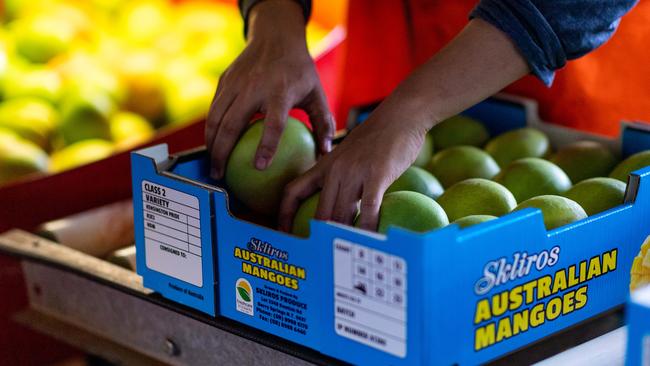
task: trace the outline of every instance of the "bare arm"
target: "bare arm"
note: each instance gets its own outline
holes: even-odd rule
[[[530,72],[528,65],[510,39],[498,29],[483,20],[475,19],[470,22],[461,33],[442,50],[408,77],[373,113],[368,120],[354,130],[337,149],[320,160],[316,166],[288,186],[280,214],[280,228],[286,231],[290,228],[293,216],[300,202],[321,188],[321,197],[316,215],[318,219],[349,223],[354,219],[357,202],[361,200],[360,226],[367,229],[376,229],[379,210],[383,195],[388,186],[415,160],[428,130],[437,123],[464,110],[491,95]]]

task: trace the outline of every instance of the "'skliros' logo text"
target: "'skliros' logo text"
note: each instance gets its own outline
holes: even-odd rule
[[[503,257],[489,262],[484,266],[483,275],[475,284],[474,290],[477,295],[484,295],[491,291],[493,288],[514,280],[524,277],[530,274],[533,268],[541,272],[544,268],[553,266],[559,261],[560,247],[555,246],[549,250],[544,250],[536,254],[529,254],[525,252],[514,252],[511,262],[505,257]]]

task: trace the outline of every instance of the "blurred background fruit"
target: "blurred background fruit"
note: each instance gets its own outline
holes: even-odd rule
[[[95,139],[93,140],[86,140],[75,143],[62,149],[52,154],[51,157],[49,169],[53,172],[60,172],[71,168],[77,166],[85,164],[107,157],[112,153],[114,148],[112,144],[103,140]]]
[[[48,164],[48,156],[44,151],[34,144],[17,136],[8,130],[0,129],[0,163],[0,184],[8,182],[25,175],[40,172],[46,172]]]
[[[109,153],[131,148],[150,139],[158,128],[174,128],[206,117],[220,75],[244,48],[243,23],[235,1],[189,0],[4,0],[0,11],[0,127],[13,132],[12,146],[30,143],[54,158],[48,169],[53,172],[71,168],[105,157]],[[308,48],[314,53],[319,50],[329,29],[312,20],[307,27]],[[12,177],[43,169],[10,169]],[[9,169],[8,154],[0,155],[0,169]],[[77,156],[88,149],[93,152],[82,158]],[[91,144],[76,144],[91,139]]]

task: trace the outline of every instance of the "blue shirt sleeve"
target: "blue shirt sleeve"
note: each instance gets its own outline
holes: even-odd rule
[[[606,42],[613,35],[622,17],[636,4],[637,0],[482,0],[471,13],[469,18],[480,18],[492,24],[508,35],[513,41],[529,64],[532,72],[548,86],[552,84],[554,71],[564,66],[568,60],[578,58],[590,52]]]

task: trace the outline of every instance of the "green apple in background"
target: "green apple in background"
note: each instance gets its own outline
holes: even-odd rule
[[[498,136],[488,142],[485,149],[496,161],[502,168],[506,166],[513,161],[523,158],[530,157],[545,157],[550,151],[550,143],[547,136],[540,131],[532,128],[522,128],[515,130],[509,131]]]
[[[650,150],[646,150],[632,155],[627,158],[618,164],[610,174],[609,177],[617,179],[623,182],[627,182],[629,176],[632,172],[650,165]]]
[[[587,214],[590,216],[601,212],[622,204],[623,203],[626,189],[626,184],[614,178],[600,177],[586,179],[577,184],[564,194],[564,196],[580,204]]]
[[[0,185],[30,174],[40,172],[46,172],[48,165],[48,155],[40,148],[31,142],[21,138],[10,131],[0,128]]]
[[[550,160],[566,172],[570,179],[575,184],[589,178],[607,176],[618,162],[617,158],[607,147],[600,143],[593,141],[580,141],[567,145],[558,150]]]
[[[498,218],[496,216],[488,215],[471,215],[456,220],[451,223],[460,225],[460,229],[465,228],[485,222],[493,220]]]
[[[424,140],[423,144],[417,157],[413,164],[414,166],[421,167],[425,167],[430,161],[432,157],[434,151],[434,147],[433,138],[431,134],[426,134]]]
[[[314,218],[317,209],[320,196],[320,192],[311,196],[302,202],[295,214],[294,218],[291,232],[295,235],[302,237],[309,237],[310,233],[310,220]]]
[[[116,108],[114,101],[108,93],[103,89],[92,86],[81,87],[70,90],[63,98],[61,107],[62,113],[62,119],[59,129],[59,133],[65,146],[87,139],[101,139],[110,140],[111,136],[109,122],[109,118],[114,112]]]
[[[445,212],[439,204],[434,200],[420,193],[407,191],[397,191],[385,195],[380,208],[378,226],[378,232],[382,233],[386,233],[389,227],[393,226],[417,232],[425,232],[448,225],[449,221]]]
[[[544,195],[559,195],[570,189],[572,185],[571,181],[565,172],[553,163],[539,158],[524,158],[512,162],[501,171],[494,179],[494,180],[507,188],[514,196],[518,202],[522,202],[532,197]]]
[[[44,63],[68,50],[74,40],[76,31],[73,24],[53,16],[39,15],[38,16],[21,18],[10,24],[10,28],[14,36],[16,52],[30,61],[36,63]]]
[[[457,115],[441,122],[436,125],[431,129],[430,134],[433,136],[435,148],[440,151],[455,146],[467,145],[481,147],[487,142],[490,136],[488,131],[482,123],[472,118],[461,115]]]
[[[455,146],[436,153],[431,160],[427,168],[442,184],[446,188],[456,183],[469,178],[483,178],[490,179],[500,172],[499,166],[490,155],[476,147],[470,146]]]
[[[40,99],[32,98],[17,98],[4,101],[0,105],[0,127],[7,129],[12,131],[21,137],[35,144],[43,149],[49,149],[51,135],[58,124],[59,117],[57,111],[48,103]]]
[[[258,213],[270,216],[277,214],[280,202],[286,185],[314,165],[316,158],[315,142],[309,129],[301,122],[289,116],[276,152],[270,166],[263,170],[256,169],[254,165],[254,158],[263,132],[264,120],[259,120],[253,123],[244,133],[235,146],[228,160],[225,173],[225,180],[232,193],[250,209]]]
[[[517,204],[515,198],[509,190],[500,184],[486,179],[478,178],[472,178],[460,182],[447,189],[437,200],[447,214],[448,218],[452,222],[467,216],[474,215],[484,215],[501,216],[510,212]]]
[[[544,223],[547,230],[554,229],[588,217],[583,208],[576,202],[568,198],[554,195],[544,195],[529,199],[519,204],[515,209],[515,211],[527,208],[539,208],[542,212],[544,219]]]
[[[412,191],[421,193],[433,199],[438,198],[443,192],[443,188],[436,178],[427,171],[421,168],[411,166],[394,182],[389,187],[386,192],[387,193],[398,191]]]
[[[111,155],[114,151],[113,145],[107,141],[99,139],[89,139],[72,144],[60,150],[53,153],[50,158],[50,163],[49,170],[55,173],[70,169],[102,159]]]
[[[112,139],[116,144],[118,148],[131,147],[148,140],[156,133],[150,123],[139,115],[128,112],[118,112],[111,117],[109,121],[110,134]]]

